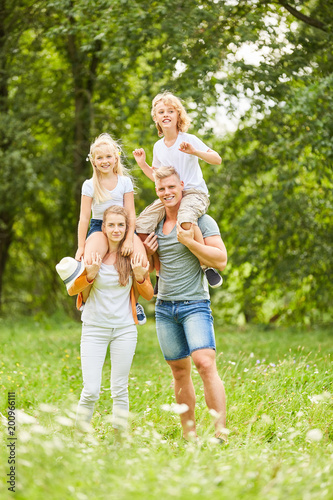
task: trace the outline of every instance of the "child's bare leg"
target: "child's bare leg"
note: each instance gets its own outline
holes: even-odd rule
[[[86,241],[85,245],[84,256],[84,260],[86,264],[91,264],[91,257],[92,253],[98,253],[103,259],[106,254],[108,250],[108,243],[107,238],[104,233],[100,231],[96,231],[89,236]]]

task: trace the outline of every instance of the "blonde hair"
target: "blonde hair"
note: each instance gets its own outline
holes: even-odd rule
[[[122,152],[121,148],[115,140],[107,133],[101,133],[93,142],[90,147],[90,151],[88,156],[93,167],[93,177],[94,197],[97,203],[101,203],[107,200],[111,197],[107,190],[102,186],[101,181],[101,172],[95,167],[94,163],[94,159],[97,149],[102,146],[108,146],[112,151],[116,159],[114,169],[114,173],[120,175],[125,175],[131,177],[126,167],[122,163],[121,156]]]
[[[123,256],[121,253],[122,244],[125,239],[127,235],[128,229],[128,216],[126,210],[122,206],[116,205],[112,205],[106,209],[103,215],[103,225],[105,226],[107,219],[108,215],[113,214],[117,214],[122,215],[125,219],[126,228],[124,236],[119,243],[117,250],[116,256],[116,260],[114,266],[118,273],[119,277],[119,284],[122,286],[126,286],[128,282],[131,271],[131,256]]]
[[[158,131],[158,136],[161,137],[164,135],[161,127],[157,124],[155,120],[156,116],[156,107],[161,101],[166,105],[170,105],[176,109],[178,113],[177,129],[181,132],[187,132],[190,125],[191,121],[180,99],[167,90],[155,96],[152,102],[152,106],[151,115],[155,122],[156,127]]]
[[[158,180],[160,180],[172,176],[170,175],[174,175],[179,179],[177,180],[181,181],[179,174],[173,166],[164,166],[166,167],[161,167],[154,170],[154,175],[155,181]]]

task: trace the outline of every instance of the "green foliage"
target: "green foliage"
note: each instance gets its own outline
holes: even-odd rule
[[[236,322],[251,321],[309,322],[329,321],[332,317],[330,272],[332,268],[331,246],[332,242],[332,123],[330,117],[332,106],[332,2],[310,1],[271,2],[191,0],[187,1],[82,0],[16,1],[2,0],[0,27],[0,155],[1,164],[0,203],[0,300],[4,312],[54,310],[60,304],[68,310],[68,301],[53,267],[65,255],[74,255],[81,184],[92,172],[86,159],[90,142],[99,132],[108,131],[121,142],[136,181],[136,209],[138,213],[155,198],[152,182],[144,176],[132,159],[131,150],[144,146],[150,163],[157,134],[150,116],[151,99],[159,91],[169,88],[184,99],[193,122],[190,132],[198,133],[223,156],[222,168],[202,165],[211,193],[210,212],[219,222],[230,256],[223,289],[213,293],[213,302],[220,305],[220,320]],[[214,138],[214,112],[218,122],[220,107],[232,117],[241,115],[236,133]],[[256,51],[257,62],[247,58],[244,49]],[[239,103],[245,100],[249,109],[242,113]]]

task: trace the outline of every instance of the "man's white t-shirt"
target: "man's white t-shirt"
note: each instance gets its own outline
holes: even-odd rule
[[[210,148],[194,135],[182,132],[179,132],[175,143],[170,147],[165,146],[164,137],[155,143],[153,151],[153,160],[152,164],[153,168],[158,168],[164,166],[172,166],[176,169],[180,176],[180,178],[184,183],[184,190],[193,189],[197,189],[207,194],[208,194],[208,189],[203,177],[203,175],[199,163],[198,157],[190,154],[179,151],[179,147],[182,142],[188,142],[197,150],[203,152],[207,152]]]

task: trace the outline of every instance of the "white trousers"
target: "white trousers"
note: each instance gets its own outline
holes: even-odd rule
[[[90,422],[94,409],[94,404],[99,398],[102,376],[102,371],[108,346],[110,344],[111,372],[111,396],[113,400],[113,427],[118,428],[126,425],[129,408],[128,387],[128,378],[137,342],[137,329],[135,325],[115,328],[105,328],[83,324],[82,328],[81,345],[81,362],[83,378],[83,388],[78,406],[77,419],[82,418],[87,422]]]

